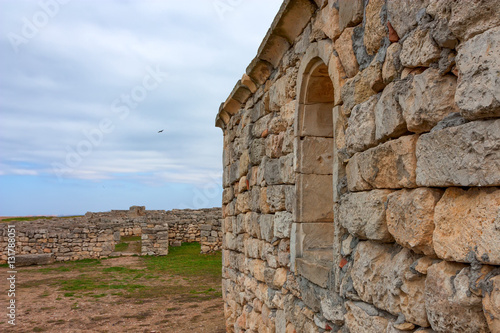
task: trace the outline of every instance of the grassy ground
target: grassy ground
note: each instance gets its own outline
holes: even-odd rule
[[[170,247],[168,256],[158,257],[125,257],[97,260],[90,259],[38,267],[24,267],[19,269],[18,300],[23,306],[19,308],[19,325],[11,332],[80,332],[80,327],[85,327],[82,331],[105,332],[145,332],[154,329],[158,332],[194,332],[212,332],[223,332],[221,276],[221,252],[210,255],[200,254],[200,243],[186,243],[179,247]],[[6,323],[0,319],[0,333]],[[0,304],[4,303],[4,295],[0,295]],[[136,241],[136,239],[125,239],[125,241]]]
[[[141,251],[141,236],[122,236],[120,240],[120,242],[115,245],[115,252],[131,252],[140,253]]]

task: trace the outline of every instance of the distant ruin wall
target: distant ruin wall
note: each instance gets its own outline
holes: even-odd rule
[[[247,70],[218,111],[216,125],[224,130],[223,214],[224,218],[223,260],[223,292],[227,332],[313,333],[318,332],[352,333],[441,332],[500,332],[500,0],[286,0]]]
[[[0,223],[0,250],[2,255],[0,261],[4,263],[7,258],[7,244],[8,238],[7,227],[13,224],[16,234],[16,255],[30,255],[52,254],[55,261],[61,261],[109,257],[115,250],[115,246],[123,236],[141,236],[141,255],[167,255],[169,243],[177,247],[183,242],[197,241],[201,243],[203,253],[209,253],[221,249],[221,209],[217,208],[196,210],[148,211],[141,207],[134,206],[129,210],[118,210],[102,213],[87,213],[84,217],[70,218],[57,218],[45,220],[8,222]],[[213,237],[205,236],[205,230],[210,230],[210,235],[217,235]]]

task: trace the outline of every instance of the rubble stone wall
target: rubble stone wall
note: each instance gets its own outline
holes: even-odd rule
[[[445,0],[285,0],[257,54],[217,114],[216,125],[224,131],[223,178],[223,291],[227,332],[500,332],[500,10],[499,0],[456,1]]]
[[[52,254],[56,261],[76,260],[90,258],[101,258],[109,256],[113,253],[122,236],[141,236],[142,255],[168,255],[168,245],[180,246],[182,242],[196,241],[201,243],[203,253],[207,253],[220,250],[221,246],[221,208],[193,210],[174,210],[170,211],[156,210],[147,210],[143,207],[134,206],[127,210],[115,210],[103,213],[87,213],[84,217],[66,218],[56,218],[43,220],[29,221],[6,222],[0,224],[0,244],[1,262],[7,260],[8,226],[13,224],[16,235],[16,255],[33,255]],[[205,235],[208,230],[209,236]]]

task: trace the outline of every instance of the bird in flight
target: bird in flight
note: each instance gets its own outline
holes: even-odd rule
[[[158,131],[158,133],[161,133],[165,130],[161,129],[163,130]]]

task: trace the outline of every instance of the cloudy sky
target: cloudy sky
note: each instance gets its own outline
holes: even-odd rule
[[[279,8],[282,0],[159,0],[155,1],[123,0],[90,1],[86,0],[46,0],[36,1],[0,0],[0,216],[82,214],[88,211],[106,211],[112,209],[126,209],[132,205],[144,205],[149,209],[193,208],[219,206],[221,201],[222,145],[222,131],[214,126],[215,115],[252,58]]]

